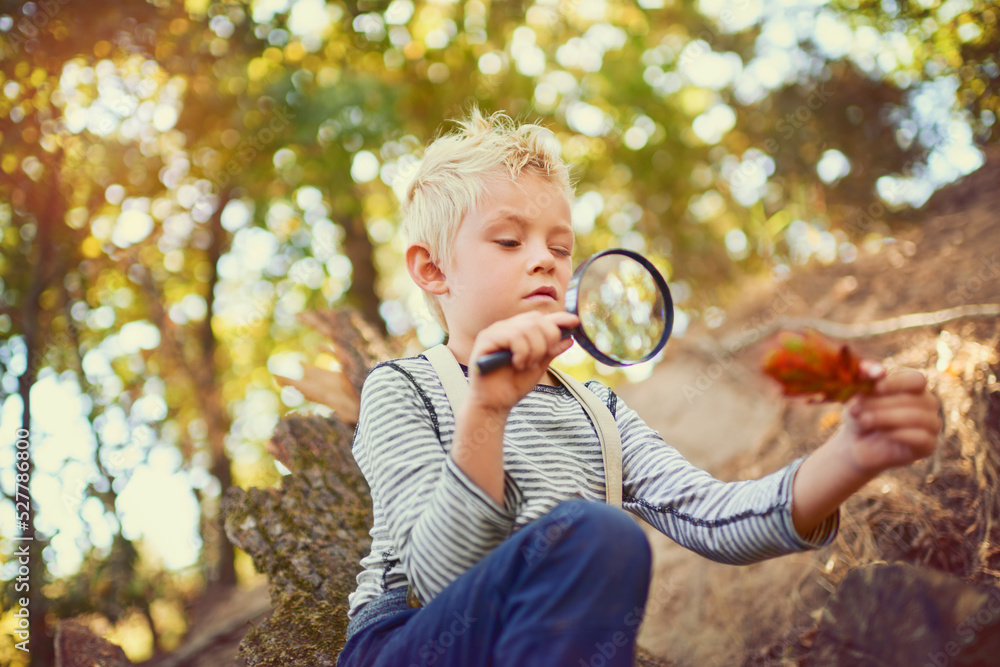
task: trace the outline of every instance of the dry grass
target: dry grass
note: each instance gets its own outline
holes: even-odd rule
[[[667,656],[680,667],[786,667],[799,665],[812,644],[822,606],[850,570],[876,562],[906,562],[951,573],[971,583],[998,585],[1000,578],[1000,322],[996,317],[960,320],[854,340],[851,344],[864,357],[881,360],[888,369],[907,367],[922,371],[942,404],[944,425],[936,454],[932,458],[884,473],[858,492],[842,507],[840,531],[834,543],[823,549],[738,568],[707,562],[652,530],[648,531],[657,556],[650,607],[639,640],[653,654]],[[834,322],[859,323],[897,315],[938,310],[961,303],[996,303],[1000,294],[996,239],[1000,236],[1000,191],[994,186],[1000,170],[1000,147],[988,152],[988,165],[958,184],[939,192],[909,229],[897,235],[896,242],[863,254],[852,264],[798,267],[789,280],[746,292],[728,308],[724,325],[711,333],[692,326],[688,333],[722,340],[759,320],[778,301],[791,304],[785,316],[826,318]],[[709,470],[721,479],[758,478],[815,449],[839,427],[841,406],[788,400],[761,445]],[[743,376],[758,374],[761,345],[754,345],[735,359]]]
[[[1000,362],[1000,321],[986,326],[958,325],[942,331],[911,335],[908,345],[900,353],[885,358],[886,367],[913,367],[926,373],[931,389],[941,400],[945,423],[935,456],[908,467],[887,471],[859,491],[841,509],[841,528],[833,546],[811,554],[806,568],[799,565],[747,572],[742,585],[761,592],[760,603],[748,616],[759,622],[743,621],[748,633],[742,637],[744,667],[771,667],[796,665],[807,652],[826,596],[819,590],[831,592],[851,569],[877,562],[907,562],[952,573],[971,583],[1000,584],[1000,525],[997,500],[1000,496]],[[786,459],[804,453],[811,445],[791,445],[789,440],[811,443],[818,439],[805,434],[825,431],[821,425],[830,412],[814,406],[792,404],[785,416],[789,437],[769,442],[759,452],[732,461],[733,467],[746,470],[750,460]],[[704,664],[741,664],[700,657]],[[730,606],[721,613],[733,613]]]
[[[954,327],[968,335],[946,330],[938,336],[927,334],[916,338],[903,352],[887,360],[888,364],[917,368],[926,374],[932,390],[941,400],[945,423],[935,456],[913,466],[887,472],[867,486],[846,504],[836,549],[840,562],[833,570],[841,575],[846,569],[880,560],[898,560],[947,571],[974,583],[995,581],[1000,574],[1000,529],[997,503],[1000,481],[1000,363],[1000,323],[994,322],[990,337],[977,340],[974,326]]]

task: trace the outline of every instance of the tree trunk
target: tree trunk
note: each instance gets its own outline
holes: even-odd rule
[[[52,232],[59,198],[54,194],[45,204],[37,220],[38,228],[35,242],[37,251],[34,278],[30,291],[25,296],[22,309],[22,325],[27,357],[27,367],[19,379],[19,393],[23,402],[22,429],[29,443],[27,465],[28,483],[16,490],[27,494],[27,522],[19,525],[18,548],[27,549],[30,622],[29,648],[32,666],[49,666],[54,662],[54,645],[46,624],[46,614],[49,604],[41,589],[46,579],[46,565],[41,553],[48,542],[37,538],[34,524],[35,512],[34,505],[35,499],[31,498],[30,480],[34,469],[34,435],[31,431],[30,391],[35,382],[48,342],[48,335],[43,330],[39,315],[40,306],[39,299],[58,271],[56,265],[55,246]],[[47,164],[48,174],[55,174],[54,163]],[[56,192],[57,181],[53,175],[51,181]],[[19,514],[21,508],[15,507]]]
[[[232,485],[231,463],[225,449],[225,439],[232,425],[222,400],[215,374],[217,342],[212,326],[214,311],[214,290],[218,281],[218,263],[229,244],[228,232],[221,226],[222,213],[232,196],[231,190],[225,188],[219,197],[219,204],[209,222],[212,236],[208,260],[211,270],[206,292],[206,314],[201,333],[201,361],[198,367],[202,374],[199,384],[204,395],[206,408],[205,415],[212,455],[212,474],[219,482],[222,493]],[[223,586],[235,586],[237,582],[235,568],[235,550],[225,533],[223,516],[220,510],[214,520],[218,529],[213,531],[214,546],[208,541],[203,542],[206,549],[215,546],[215,569],[212,583]]]
[[[374,288],[378,273],[373,260],[373,246],[368,236],[363,218],[359,215],[347,220],[340,220],[347,234],[344,243],[344,252],[352,266],[352,274],[351,285],[348,291],[348,300],[351,306],[359,310],[363,319],[376,328],[380,335],[385,337],[387,329],[379,311],[380,300]]]
[[[347,627],[347,597],[356,587],[356,565],[370,547],[368,531],[372,523],[370,491],[351,454],[354,426],[335,417],[295,416],[281,420],[272,439],[271,450],[294,473],[283,478],[281,489],[228,489],[224,501],[225,526],[230,539],[251,556],[258,571],[267,573],[276,613],[248,633],[241,645],[241,654],[250,667],[296,664],[334,665]],[[311,315],[312,324],[331,337],[344,373],[358,394],[369,369],[378,361],[399,355],[359,316],[346,310]]]

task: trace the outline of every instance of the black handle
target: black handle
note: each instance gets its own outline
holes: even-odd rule
[[[512,353],[510,350],[501,350],[496,352],[487,354],[480,357],[475,361],[480,374],[486,374],[511,363]],[[562,334],[562,340],[572,336],[575,329],[569,328],[561,328]]]
[[[481,356],[477,360],[476,364],[480,374],[486,374],[492,371],[500,368],[511,363],[513,353],[509,350],[501,350],[496,352]]]

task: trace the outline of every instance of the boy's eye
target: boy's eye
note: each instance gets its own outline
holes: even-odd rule
[[[500,239],[493,242],[503,247],[514,248],[521,245],[518,240],[510,239]],[[551,251],[562,256],[569,257],[573,254],[571,251],[561,247],[551,247]]]

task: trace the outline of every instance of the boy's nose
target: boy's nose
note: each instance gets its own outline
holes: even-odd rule
[[[539,248],[533,248],[530,256],[529,265],[529,272],[534,272],[539,270],[548,271],[555,267],[555,260],[550,250],[546,247]]]

